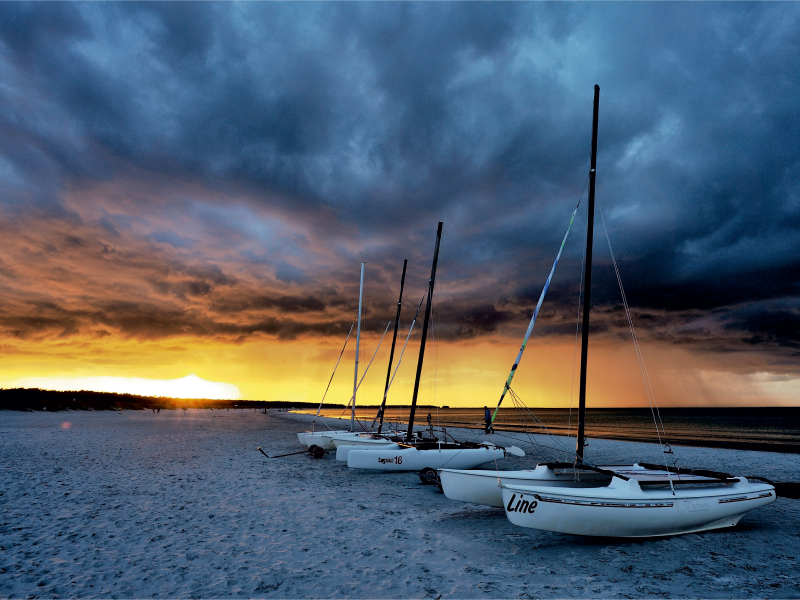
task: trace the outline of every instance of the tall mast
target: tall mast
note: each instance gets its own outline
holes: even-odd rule
[[[423,326],[421,343],[416,375],[407,431],[406,443],[410,443],[413,435],[413,427],[419,386],[426,342],[427,333],[430,317],[436,270],[443,222],[439,222],[438,227],[430,279],[428,289],[426,309]]]
[[[389,360],[385,389],[381,406],[379,412],[380,420],[377,433],[381,434],[382,426],[384,419],[384,414],[390,382],[391,370],[395,348],[401,310],[401,305],[405,278],[407,265],[407,258],[404,262],[401,279],[400,293],[397,306],[397,312],[396,316],[392,343]]]
[[[354,431],[354,430],[356,395],[358,384],[358,369],[360,342],[361,320],[363,293],[364,271],[364,262],[361,263],[360,282],[359,301],[358,310],[358,318],[355,361],[353,400],[351,406],[351,424],[350,431]]]
[[[591,283],[593,232],[595,197],[595,189],[599,96],[600,89],[598,85],[594,85],[593,123],[592,130],[591,161],[589,180],[588,211],[588,219],[585,258],[583,313],[579,404],[578,427],[576,447],[576,462],[583,463],[586,387],[586,382],[588,347]]]

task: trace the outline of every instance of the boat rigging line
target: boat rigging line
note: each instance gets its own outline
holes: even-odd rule
[[[350,408],[353,415],[354,415],[356,391],[359,389],[374,359],[387,332],[389,327],[392,323],[391,319],[387,324],[387,325],[372,357],[356,386],[353,395],[348,403],[343,410],[342,415]]]
[[[516,409],[521,413],[529,415],[532,420],[543,430],[545,434],[561,447],[561,451],[568,455],[572,454],[564,444],[536,415],[531,409],[526,406],[522,400],[515,391],[509,387],[509,392]],[[540,446],[538,442],[532,441],[533,445]],[[533,434],[527,431],[527,434],[530,438]]]
[[[667,467],[666,454],[673,454],[669,441],[662,441],[662,433],[666,440],[666,433],[649,376],[635,329],[623,285],[617,262],[614,255],[601,207],[599,207],[601,219],[620,291],[623,304],[644,384],[655,426],[659,444],[662,450],[665,467]]]
[[[312,431],[316,430],[315,429],[315,424],[316,420],[319,415],[324,402],[324,400],[330,387],[331,383],[342,357],[353,328],[356,322],[354,320],[348,332],[346,339],[335,366],[317,411],[314,418],[312,422]],[[323,420],[323,424],[330,429],[330,427]]]
[[[354,381],[351,409],[351,422],[350,431],[354,431],[355,411],[355,400],[357,391],[360,384],[358,380],[358,372],[359,358],[362,308],[364,277],[364,271],[365,263],[362,261],[360,271],[360,283],[357,319],[358,326],[357,327],[356,349],[355,358]]]
[[[491,421],[493,423],[497,415],[499,409],[507,392],[510,390],[510,386],[520,362],[528,341],[531,335],[538,315],[543,302],[552,280],[556,267],[561,256],[580,203],[580,199],[571,216],[568,227],[550,272],[544,286],[530,322],[525,334],[521,347],[509,374],[497,405],[492,416]]]
[[[411,443],[413,436],[413,426],[422,368],[428,328],[429,324],[434,289],[437,264],[441,238],[443,222],[439,222],[438,226],[430,279],[428,284],[426,310],[423,325],[418,363],[416,372],[415,381],[407,430],[406,443]]]
[[[394,354],[401,312],[403,291],[408,259],[404,259],[400,288],[400,292],[397,307],[397,311],[390,354],[385,386],[382,402],[379,410],[380,422],[377,433],[380,434],[383,426],[383,416],[389,388],[390,382],[391,370]],[[375,421],[373,421],[373,427]]]
[[[579,283],[579,289],[578,302],[576,314],[576,323],[574,344],[573,357],[569,410],[567,433],[569,439],[571,432],[572,408],[574,399],[575,367],[577,360],[577,349],[578,339],[581,317],[581,301],[583,293],[583,288],[585,269],[585,247],[586,241],[584,237],[584,247],[582,255],[581,272]],[[581,200],[585,191],[589,181],[588,175],[587,179],[581,195]]]
[[[393,373],[386,393],[391,387],[402,362],[403,356],[405,351],[417,319],[421,306],[427,295],[427,289],[419,303],[413,320],[412,321],[397,364],[394,373]],[[380,416],[378,414],[373,421],[371,426],[373,426]]]

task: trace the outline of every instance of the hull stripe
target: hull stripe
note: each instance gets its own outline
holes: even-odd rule
[[[753,500],[764,498],[773,496],[771,492],[765,492],[753,497],[745,497],[747,496],[726,499],[722,499],[718,501],[719,504],[744,501]]]
[[[535,494],[537,500],[544,502],[578,506],[595,507],[632,508],[670,508],[674,506],[674,502],[608,502],[594,501],[572,500],[543,496]]]

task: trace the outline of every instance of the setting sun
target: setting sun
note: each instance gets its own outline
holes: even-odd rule
[[[80,390],[129,394],[144,396],[195,399],[216,399],[235,400],[241,397],[237,386],[221,382],[207,381],[193,374],[177,379],[150,379],[135,377],[112,377],[108,376],[90,377],[31,377],[5,383],[5,387],[19,387],[36,388],[60,391],[71,391]]]

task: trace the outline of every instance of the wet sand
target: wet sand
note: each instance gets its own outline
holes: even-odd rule
[[[269,460],[255,450],[260,445],[269,455],[300,450],[295,434],[309,425],[309,416],[280,412],[191,410],[187,411],[21,413],[0,411],[0,506],[0,597],[35,597],[193,598],[218,597],[333,598],[549,598],[684,597],[703,598],[800,597],[800,500],[784,499],[746,515],[735,529],[642,541],[584,538],[517,528],[508,522],[502,510],[452,502],[431,486],[421,486],[416,474],[353,472],[330,455],[318,461],[304,454]],[[798,479],[799,455],[702,448],[675,448],[681,464],[787,481]],[[658,449],[648,444],[591,439],[587,457],[596,462],[656,461]],[[499,462],[500,468],[528,468],[537,461],[535,456]],[[483,438],[477,431],[453,432],[467,439]]]

